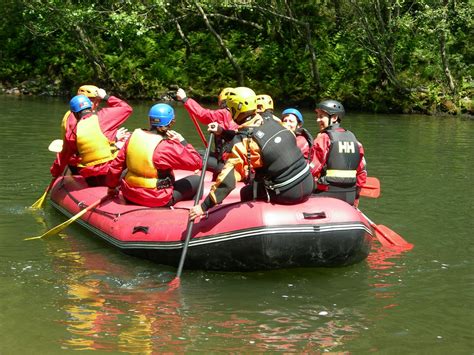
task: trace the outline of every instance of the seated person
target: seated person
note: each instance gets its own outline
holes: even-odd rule
[[[93,111],[94,105],[86,95],[77,95],[70,100],[70,111],[72,112],[64,128],[63,146],[50,170],[53,177],[57,177],[61,175],[68,164],[74,162],[77,166],[77,172],[84,177],[90,186],[105,186],[105,179],[108,169],[108,164],[115,158],[118,150],[115,139],[120,126],[125,122],[132,112],[132,108],[124,101],[114,96],[110,96],[102,89],[96,89],[96,95],[107,102],[107,106],[98,111]]]
[[[170,105],[160,103],[152,106],[149,112],[150,129],[136,129],[131,135],[115,159],[111,162],[106,182],[109,189],[108,193],[112,195],[116,193],[116,189],[120,183],[122,194],[126,200],[135,204],[151,207],[160,207],[171,206],[179,201],[193,199],[199,184],[199,176],[193,174],[176,181],[173,170],[178,169],[193,171],[202,168],[202,161],[199,154],[192,145],[187,143],[182,135],[170,129],[175,122],[174,109]],[[121,180],[121,174],[127,168],[125,176]]]
[[[345,114],[344,106],[339,102],[335,100],[325,100],[317,104],[315,111],[317,121],[320,131],[315,140],[312,148],[313,152],[312,161],[310,165],[312,174],[315,180],[315,193],[321,196],[326,196],[340,199],[352,205],[357,206],[360,190],[366,181],[367,175],[363,145],[358,141],[353,133],[341,127],[340,123]]]
[[[304,157],[310,162],[311,160],[311,148],[313,144],[313,137],[303,126],[304,123],[303,116],[300,111],[294,108],[286,108],[282,113],[282,121],[283,125],[293,132],[295,133],[298,146],[302,152]]]
[[[190,209],[190,220],[203,215],[205,211],[222,202],[236,186],[236,182],[245,180],[246,184],[240,191],[241,201],[247,201],[255,199],[282,204],[296,204],[306,201],[311,195],[314,187],[313,180],[309,167],[297,146],[295,136],[278,121],[271,119],[265,119],[257,113],[257,98],[254,91],[246,87],[237,87],[229,96],[227,104],[233,119],[240,126],[234,140],[234,145],[223,169],[212,186],[209,194],[200,205],[197,205]]]
[[[218,105],[219,109],[214,110],[205,108],[193,99],[187,96],[186,92],[181,88],[178,89],[176,93],[176,99],[184,104],[184,107],[188,112],[191,117],[197,119],[200,123],[207,124],[217,124],[225,130],[231,132],[237,130],[238,126],[233,120],[226,106],[226,101],[232,88],[228,87],[222,90],[218,96]],[[216,134],[215,141],[215,149],[211,156],[209,157],[207,169],[208,170],[214,173],[214,180],[223,167],[229,151],[230,151],[230,141],[223,136]]]
[[[91,85],[81,85],[77,91],[77,95],[83,95],[89,98],[92,103],[92,112],[96,112],[100,109],[99,106],[103,99],[98,95],[99,89],[97,86]],[[69,109],[63,117],[61,124],[61,128],[63,143],[67,130],[72,131],[77,124],[74,114]],[[117,130],[115,138],[115,146],[120,150],[129,134],[126,128],[122,127]],[[77,166],[80,162],[79,155],[75,155],[70,158],[68,165],[69,169],[73,175],[79,174]],[[107,107],[112,107],[117,102],[113,100],[106,100]],[[58,154],[62,149],[62,145],[55,150]]]
[[[278,117],[273,114],[274,109],[274,105],[272,97],[268,95],[264,94],[259,94],[261,95],[257,95],[257,108],[256,112],[264,119],[266,120],[271,118],[277,121],[281,122],[281,121]]]

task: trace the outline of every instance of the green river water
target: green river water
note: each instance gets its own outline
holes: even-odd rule
[[[47,150],[49,143],[60,136],[60,121],[67,108],[67,101],[58,99],[0,96],[0,147],[0,354],[62,354],[80,350],[97,353],[226,353],[285,352],[295,353],[474,354],[473,216],[474,210],[474,120],[459,118],[439,118],[419,116],[348,114],[342,125],[354,132],[365,147],[369,174],[382,180],[382,196],[378,199],[362,199],[360,207],[374,222],[386,225],[415,245],[414,249],[401,255],[389,255],[376,248],[366,261],[349,267],[329,269],[297,269],[247,273],[226,273],[184,270],[179,291],[174,293],[164,293],[166,283],[174,277],[175,269],[125,255],[78,225],[72,225],[60,235],[43,240],[23,241],[24,237],[38,235],[64,221],[64,217],[46,203],[44,209],[36,212],[26,208],[40,197],[50,180],[49,169],[55,155]],[[178,106],[176,129],[198,148],[203,147],[183,107]],[[146,118],[151,102],[133,103],[134,113],[124,126],[130,129],[147,126]],[[307,129],[315,133],[314,115],[308,111],[304,114]]]

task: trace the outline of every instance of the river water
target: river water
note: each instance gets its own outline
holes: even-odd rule
[[[469,119],[392,115],[348,114],[343,126],[354,131],[365,147],[369,173],[382,181],[382,196],[378,199],[363,199],[360,207],[374,222],[386,225],[415,245],[414,250],[401,254],[388,254],[376,246],[366,261],[349,267],[328,269],[299,269],[246,273],[226,273],[184,270],[178,292],[166,293],[166,283],[174,277],[176,270],[125,255],[79,226],[73,225],[60,234],[43,240],[23,241],[24,237],[38,235],[64,221],[64,217],[47,204],[43,210],[35,212],[26,208],[40,197],[50,180],[49,168],[55,156],[47,150],[49,143],[60,136],[59,122],[67,108],[67,101],[58,99],[0,96],[1,117],[0,144],[0,320],[0,354],[52,354],[83,350],[99,353],[136,353],[229,352],[238,353],[271,352],[323,353],[328,352],[402,354],[472,354],[474,350],[473,221],[474,121]],[[186,113],[180,105],[177,109],[178,121],[175,128],[199,149],[202,145]],[[124,126],[130,129],[146,126],[147,111],[152,103],[133,103],[134,113]],[[314,133],[316,128],[313,113],[304,111],[305,125]]]

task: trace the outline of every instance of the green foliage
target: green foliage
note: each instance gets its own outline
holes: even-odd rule
[[[278,105],[305,103],[312,105],[317,100],[330,97],[342,100],[348,108],[373,111],[439,113],[472,113],[471,101],[473,89],[472,8],[468,1],[408,0],[372,0],[311,1],[253,0],[205,1],[183,0],[172,2],[161,0],[138,2],[130,0],[113,1],[5,0],[0,3],[3,20],[0,24],[0,81],[7,87],[17,86],[27,92],[66,95],[74,92],[81,83],[94,83],[129,98],[157,98],[175,84],[186,88],[193,96],[213,100],[222,87],[239,85],[239,72],[243,73],[244,84],[253,88],[256,92],[270,94]],[[207,17],[207,24],[196,4],[200,5]],[[454,90],[450,87],[446,66],[450,73]],[[440,45],[444,39],[444,54]]]

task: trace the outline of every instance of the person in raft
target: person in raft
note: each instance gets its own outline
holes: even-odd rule
[[[274,108],[273,100],[271,96],[265,94],[261,94],[256,96],[257,104],[257,108],[256,112],[264,119],[269,119],[271,118],[277,121],[281,122],[281,121],[278,117],[273,114]]]
[[[179,201],[192,199],[196,193],[199,183],[199,176],[194,174],[175,181],[173,169],[193,170],[202,169],[202,160],[198,152],[184,139],[182,135],[170,129],[175,122],[175,116],[173,108],[167,104],[160,103],[151,107],[149,114],[150,130],[136,129],[125,143],[124,147],[119,153],[115,160],[111,162],[107,177],[108,195],[115,195],[119,184],[124,198],[131,203],[151,207],[170,207]],[[121,173],[128,168],[126,175],[121,180]]]
[[[296,143],[295,135],[273,119],[265,120],[256,112],[257,106],[255,92],[247,87],[239,87],[234,89],[227,99],[227,106],[231,113],[233,119],[239,126],[238,132],[234,139],[232,150],[222,171],[215,182],[211,187],[209,194],[202,203],[190,209],[190,219],[195,219],[212,207],[222,202],[225,198],[235,187],[237,181],[245,181],[246,185],[241,190],[241,200],[246,201],[255,199],[282,204],[296,204],[306,201],[312,193],[314,186],[309,167]]]
[[[345,111],[343,105],[339,102],[335,100],[325,100],[317,104],[315,111],[320,131],[315,140],[313,146],[313,157],[310,165],[312,174],[315,179],[315,193],[322,196],[334,197],[340,199],[357,206],[361,187],[365,184],[367,176],[366,165],[363,146],[356,138],[354,134],[340,126],[341,119],[344,117]]]
[[[89,98],[83,95],[75,95],[70,102],[70,110],[75,118],[66,126],[62,150],[57,156],[50,170],[53,177],[61,175],[73,156],[77,155],[77,172],[84,177],[90,186],[100,186],[105,185],[105,179],[108,169],[108,164],[116,157],[118,150],[115,139],[118,129],[132,113],[132,108],[124,101],[114,96],[109,96],[104,89],[96,89],[96,95],[107,102],[107,106],[97,112],[93,111],[93,104]]]
[[[286,108],[282,113],[282,123],[285,127],[294,132],[296,136],[297,144],[306,160],[311,163],[311,155],[314,137],[303,126],[304,123],[303,116],[300,111],[294,108]]]
[[[83,95],[87,97],[91,100],[92,104],[91,110],[94,112],[98,110],[102,99],[98,94],[99,87],[92,85],[83,85],[78,88],[77,95]],[[67,130],[72,131],[77,124],[77,121],[73,113],[69,109],[63,117],[61,124],[61,136],[64,144],[65,139]],[[117,130],[115,138],[115,146],[120,149],[130,134],[126,128],[122,127]],[[79,162],[79,158],[77,155],[73,155],[68,163],[69,168],[72,174],[78,174],[77,166]],[[106,104],[110,105],[108,100]],[[112,99],[110,103],[113,103]]]
[[[208,170],[214,173],[214,180],[222,169],[225,161],[230,150],[230,141],[233,139],[234,133],[238,128],[238,126],[232,119],[229,112],[226,108],[226,102],[228,95],[232,88],[228,87],[222,90],[218,96],[218,103],[219,109],[213,110],[204,108],[192,98],[188,97],[185,91],[181,87],[176,91],[176,100],[183,102],[185,108],[191,117],[195,117],[198,121],[204,124],[218,124],[226,134],[216,134],[214,153],[209,157],[207,170]]]

